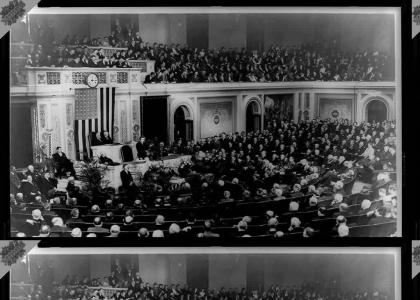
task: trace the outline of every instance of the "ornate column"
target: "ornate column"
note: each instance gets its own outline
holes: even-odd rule
[[[50,121],[49,106],[45,103],[40,103],[38,101],[34,104],[32,116],[33,120],[33,142],[34,162],[42,162],[44,154],[45,155],[50,158],[53,152],[52,148],[54,146],[52,145],[53,137],[52,138],[53,130]]]
[[[66,110],[65,114],[66,114],[65,135],[65,139],[66,143],[65,146],[65,150],[67,154],[67,157],[74,160],[76,158],[75,156],[76,150],[75,152],[74,135],[74,104],[72,103],[66,103]]]
[[[120,100],[116,101],[117,105],[116,104],[117,108],[115,113],[116,114],[114,120],[114,141],[120,143],[124,143],[128,142],[132,140],[132,136],[129,136],[129,127],[128,129],[129,124],[128,119],[130,116],[128,106],[128,101],[126,100]]]
[[[41,156],[40,145],[39,124],[39,116],[38,118],[39,110],[37,104],[38,103],[36,103],[31,106],[31,114],[32,134],[33,155],[33,161],[35,162],[39,162]]]
[[[315,95],[313,92],[310,92],[309,95],[309,103],[310,101],[309,110],[309,118],[312,119],[316,118],[317,112],[316,102]]]
[[[299,103],[300,93],[296,92],[294,94],[293,111],[293,120],[294,122],[298,122],[299,112],[300,108],[299,107]]]
[[[63,147],[62,141],[61,130],[62,129],[61,122],[62,121],[64,122],[66,118],[63,118],[62,113],[61,115],[60,107],[59,103],[56,102],[51,104],[51,124],[50,129],[52,130],[51,135],[51,153],[48,154],[52,155],[54,153],[55,149],[59,146]],[[65,150],[65,146],[64,149],[62,150]]]
[[[362,95],[360,91],[361,90],[357,90],[355,102],[355,116],[354,121],[358,122],[359,123],[363,121],[363,114],[362,109],[363,105],[362,100]]]
[[[139,97],[132,99],[132,139],[133,141],[137,141],[140,137],[141,136],[140,129],[140,101]]]

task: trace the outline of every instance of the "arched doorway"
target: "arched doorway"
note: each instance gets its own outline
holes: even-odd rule
[[[192,140],[193,134],[193,124],[191,116],[189,111],[187,107],[183,105],[181,105],[175,110],[174,119],[174,137],[175,141],[181,138],[183,141],[187,141]]]
[[[384,102],[380,100],[372,100],[367,104],[366,108],[367,120],[369,122],[378,121],[376,122],[381,122],[385,120],[387,120],[387,108]]]
[[[246,111],[246,132],[253,132],[257,131],[261,129],[261,114],[260,105],[255,101],[250,101],[247,106]]]

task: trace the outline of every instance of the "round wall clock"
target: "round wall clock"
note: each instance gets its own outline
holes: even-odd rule
[[[96,87],[99,83],[99,81],[98,76],[94,73],[90,73],[86,78],[86,83],[88,86],[92,88]]]

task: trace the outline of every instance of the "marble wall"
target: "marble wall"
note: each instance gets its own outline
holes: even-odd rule
[[[233,131],[233,102],[220,102],[220,99],[218,102],[208,103],[200,103],[200,134],[201,138],[213,136],[219,134],[223,132],[229,133]]]
[[[345,118],[343,119],[353,120],[354,117],[352,108],[353,104],[353,99],[338,99],[324,98],[320,98],[319,105],[319,117],[322,119],[332,118],[335,119]]]

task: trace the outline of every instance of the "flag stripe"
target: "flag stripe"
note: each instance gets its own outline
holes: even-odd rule
[[[102,131],[102,130],[104,126],[104,113],[103,115],[104,107],[103,102],[104,94],[102,89],[101,88],[100,97],[100,112],[99,114],[101,118],[100,128],[99,128],[100,130],[98,131]]]
[[[85,134],[86,152],[87,156],[90,157],[90,148],[89,135],[92,131],[92,119],[90,119],[85,122]]]
[[[113,128],[114,122],[115,106],[115,87],[113,87],[112,90],[112,120],[111,125],[110,134],[113,140],[114,136],[114,132],[113,134],[114,129]]]
[[[109,89],[106,89],[106,116],[107,120],[106,125],[106,130],[104,130],[109,132],[109,127],[110,117],[109,106],[110,102],[109,95]]]
[[[82,157],[85,158],[85,154],[87,153],[86,148],[87,150],[86,141],[86,120],[83,120],[81,125],[82,125],[80,132],[82,135]]]
[[[75,154],[76,160],[78,160],[80,159],[79,146],[79,137],[78,133],[79,131],[78,127],[79,128],[78,124],[79,120],[75,120],[74,127],[75,144],[76,148],[76,156]]]
[[[90,142],[89,135],[93,132],[92,125],[94,122],[94,120],[89,118],[88,123],[86,135],[86,144],[88,145],[87,148],[88,152],[87,150],[88,157],[91,157],[91,147],[90,149],[91,144]]]
[[[102,92],[102,88],[99,88],[97,94],[97,99],[99,99],[98,103],[97,104],[97,111],[101,113],[98,114],[98,122],[97,131],[100,131],[101,126],[102,128],[101,121],[102,123],[101,111],[102,111],[101,109],[102,105],[101,107]]]
[[[81,128],[83,121],[84,120],[78,120],[78,129],[79,142],[78,146],[79,154],[79,159],[82,160],[83,160],[83,136]]]

